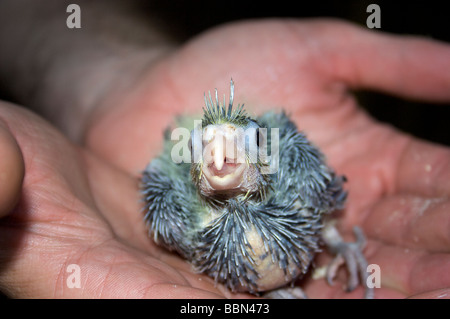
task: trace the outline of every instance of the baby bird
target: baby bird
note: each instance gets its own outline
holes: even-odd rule
[[[328,218],[332,211],[343,209],[347,194],[343,187],[345,177],[337,175],[326,163],[324,155],[298,129],[285,113],[268,112],[256,118],[251,118],[240,104],[233,109],[234,85],[232,80],[228,107],[224,99],[221,105],[216,89],[215,99],[205,96],[205,106],[201,122],[179,117],[178,124],[194,122],[193,130],[184,129],[188,136],[175,143],[172,139],[175,131],[166,130],[164,149],[161,155],[150,162],[142,174],[141,189],[145,204],[145,221],[155,242],[177,252],[191,262],[197,272],[205,273],[235,292],[244,292],[276,298],[305,296],[299,288],[288,288],[290,284],[310,270],[315,255],[320,251],[323,243],[336,257],[328,267],[327,278],[330,284],[339,266],[345,262],[349,271],[348,290],[354,289],[360,282],[365,285],[367,277],[367,263],[362,251],[365,241],[360,229],[355,227],[356,243],[345,243]],[[366,287],[365,298],[373,297],[373,289]],[[182,137],[183,128],[177,134]]]

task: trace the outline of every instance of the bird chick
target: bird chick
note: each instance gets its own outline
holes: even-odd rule
[[[229,103],[220,103],[216,89],[215,99],[205,97],[205,106],[202,120],[197,123],[190,132],[187,145],[189,156],[185,161],[174,160],[174,143],[170,137],[170,130],[166,130],[164,150],[161,155],[150,162],[143,173],[141,187],[145,205],[145,221],[155,242],[177,252],[192,263],[196,271],[205,273],[235,292],[247,292],[258,295],[267,291],[271,297],[285,297],[287,289],[278,294],[285,287],[306,273],[310,268],[315,255],[319,252],[323,243],[337,256],[328,269],[327,279],[331,282],[338,267],[345,261],[350,272],[348,288],[353,289],[361,282],[365,284],[367,263],[361,252],[364,245],[364,238],[360,230],[356,229],[357,243],[345,243],[340,237],[336,229],[327,219],[331,212],[343,208],[347,195],[343,187],[346,178],[337,175],[326,163],[324,155],[319,151],[284,113],[268,112],[254,119],[247,114],[241,104],[233,109],[234,85],[231,80]],[[372,297],[372,290],[366,287],[366,297]],[[297,291],[287,295],[296,296]]]

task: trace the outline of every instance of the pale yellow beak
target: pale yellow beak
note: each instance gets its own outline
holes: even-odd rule
[[[224,190],[236,188],[242,183],[243,173],[246,167],[245,157],[239,150],[243,148],[239,144],[239,136],[234,134],[235,130],[231,125],[224,124],[208,128],[205,134],[205,140],[203,156],[204,158],[203,173],[212,187],[217,190]]]

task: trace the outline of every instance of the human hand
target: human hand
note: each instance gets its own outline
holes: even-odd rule
[[[71,143],[49,124],[34,114],[17,106],[0,102],[0,148],[3,156],[0,165],[0,184],[2,195],[0,206],[0,290],[9,296],[23,298],[181,298],[213,298],[231,294],[221,286],[215,287],[211,279],[203,276],[194,275],[187,264],[157,247],[148,239],[140,211],[138,191],[138,180],[123,171],[114,168],[83,149]],[[67,284],[73,270],[67,267],[72,264],[79,265],[80,289]],[[10,212],[18,198],[18,206]]]
[[[90,149],[131,174],[138,174],[162,146],[162,132],[178,113],[200,113],[203,92],[217,87],[220,92],[227,92],[228,81],[232,76],[236,85],[235,101],[256,113],[275,107],[282,107],[288,111],[301,129],[322,149],[337,172],[348,177],[349,199],[339,225],[350,239],[352,225],[361,225],[369,240],[366,252],[369,263],[379,264],[381,271],[381,289],[375,290],[376,297],[405,297],[420,294],[424,296],[441,296],[443,292],[438,289],[450,287],[450,279],[447,275],[450,260],[448,227],[450,216],[448,212],[450,185],[450,149],[411,137],[372,119],[359,108],[350,89],[361,88],[380,90],[405,97],[442,101],[450,101],[450,74],[444,71],[450,69],[450,47],[444,44],[412,37],[404,38],[366,31],[342,22],[318,20],[308,21],[269,20],[234,24],[222,27],[202,35],[147,69],[129,92],[118,91],[105,97],[98,109],[92,116],[85,140]],[[329,289],[324,280],[308,280],[304,282],[306,293],[311,297],[362,296],[362,288],[347,295],[339,284]],[[317,263],[321,264],[328,257],[322,253]]]

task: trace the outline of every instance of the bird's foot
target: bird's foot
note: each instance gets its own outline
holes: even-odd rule
[[[364,297],[367,299],[373,299],[374,295],[374,288],[368,286],[367,283],[368,274],[367,269],[368,264],[366,259],[362,252],[366,244],[366,240],[362,230],[356,226],[352,229],[356,238],[356,242],[344,242],[334,225],[330,223],[331,224],[325,226],[323,233],[324,240],[330,252],[334,253],[335,257],[328,266],[326,272],[326,277],[329,284],[333,286],[333,281],[340,266],[344,265],[344,262],[349,273],[349,277],[346,288],[347,291],[353,291],[361,282],[361,285],[365,286],[365,293]]]
[[[264,293],[262,297],[264,298],[273,299],[308,299],[307,295],[305,293],[301,288],[297,287],[290,287],[288,288],[284,287],[286,288],[281,288],[277,289]]]

